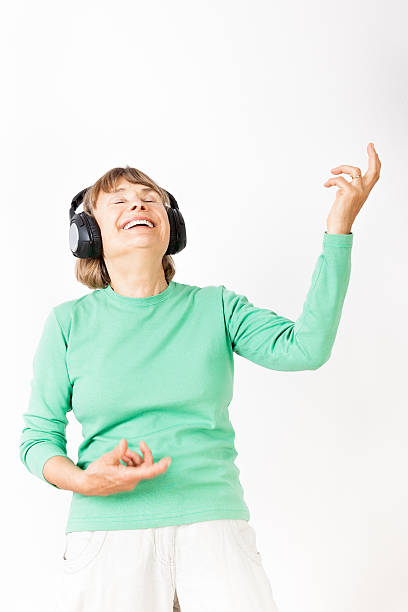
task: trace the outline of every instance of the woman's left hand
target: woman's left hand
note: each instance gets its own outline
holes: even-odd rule
[[[354,177],[360,176],[362,178],[357,178],[347,181],[343,176],[332,177],[325,182],[324,186],[329,187],[335,185],[339,187],[336,195],[336,199],[331,209],[327,219],[327,232],[338,234],[350,234],[353,223],[373,187],[378,180],[380,175],[381,163],[377,153],[372,142],[367,145],[368,159],[368,169],[364,176],[361,176],[361,171],[359,167],[348,165],[341,165],[330,170],[334,174],[339,174],[344,173]]]

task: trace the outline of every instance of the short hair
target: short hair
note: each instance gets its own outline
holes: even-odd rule
[[[125,179],[131,183],[140,184],[151,188],[158,193],[166,209],[171,206],[169,197],[166,191],[142,171],[128,165],[124,167],[116,167],[109,170],[84,192],[83,208],[85,212],[94,217],[93,211],[99,195],[101,191],[109,193],[115,190],[120,179]],[[91,289],[95,289],[106,288],[110,283],[110,277],[104,261],[102,244],[102,253],[100,257],[96,258],[76,258],[75,270],[75,274],[78,281]],[[175,274],[175,267],[173,258],[169,255],[164,255],[162,261],[166,281],[168,284]]]

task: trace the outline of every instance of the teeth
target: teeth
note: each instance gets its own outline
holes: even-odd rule
[[[145,220],[133,220],[126,224],[123,229],[129,229],[134,226],[137,225],[143,225],[154,228],[153,227],[155,226],[149,221]]]

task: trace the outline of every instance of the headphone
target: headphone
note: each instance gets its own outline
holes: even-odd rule
[[[75,257],[82,258],[99,258],[102,254],[102,240],[100,228],[95,218],[84,211],[79,214],[75,212],[83,201],[86,192],[89,186],[79,192],[72,200],[69,215],[70,222],[69,235],[69,244],[71,251]],[[170,226],[170,238],[168,247],[165,255],[176,254],[185,248],[186,244],[186,230],[184,220],[175,198],[167,190],[163,190],[167,193],[171,206],[166,208]]]

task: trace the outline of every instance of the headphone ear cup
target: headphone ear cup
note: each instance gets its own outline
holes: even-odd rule
[[[96,219],[92,216],[86,213],[81,213],[86,216],[86,221],[88,222],[90,234],[92,235],[92,240],[93,244],[91,248],[92,253],[88,257],[97,258],[101,257],[102,253],[102,238],[100,229]]]
[[[71,251],[77,258],[99,258],[102,253],[102,239],[99,226],[95,218],[85,212],[73,215],[70,226],[69,239]]]
[[[168,208],[167,211],[170,227],[170,236],[169,245],[165,254],[166,255],[176,254],[185,248],[186,244],[186,232],[185,223],[182,214],[178,208]]]

